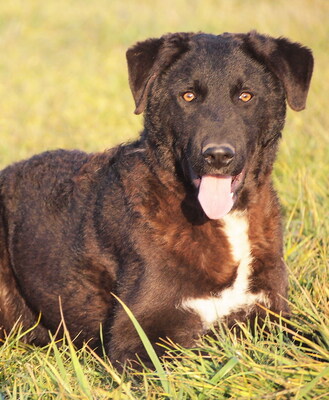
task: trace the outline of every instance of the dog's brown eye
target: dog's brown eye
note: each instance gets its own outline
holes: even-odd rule
[[[187,92],[185,93],[184,93],[182,97],[183,97],[183,98],[186,102],[190,102],[194,100],[196,97],[194,93],[192,92]]]
[[[253,96],[251,93],[247,92],[242,92],[239,97],[240,100],[244,102],[247,102],[251,100]]]

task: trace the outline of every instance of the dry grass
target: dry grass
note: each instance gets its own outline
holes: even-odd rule
[[[328,187],[329,165],[329,117],[326,111],[327,104],[329,16],[329,3],[324,0],[175,0],[125,0],[46,0],[11,0],[0,2],[0,128],[1,132],[0,153],[1,166],[47,149],[62,148],[78,148],[90,151],[100,150],[135,137],[142,124],[142,119],[133,115],[133,102],[128,86],[124,54],[127,47],[138,40],[172,31],[242,32],[254,29],[277,36],[283,35],[307,45],[314,50],[316,65],[307,110],[301,113],[289,112],[275,173],[275,180],[282,202],[286,225],[285,234],[286,259],[291,271],[291,288],[290,295],[295,321],[302,332],[319,332],[317,341],[307,342],[308,350],[283,338],[281,329],[270,335],[259,332],[258,337],[240,340],[226,331],[217,332],[217,339],[204,340],[200,346],[209,355],[202,357],[197,351],[183,350],[183,360],[164,364],[167,382],[164,386],[156,373],[146,372],[140,376],[129,371],[125,377],[118,376],[106,359],[100,359],[85,349],[75,351],[67,337],[65,345],[58,348],[54,341],[44,349],[24,345],[20,339],[23,333],[15,332],[0,349],[0,399],[157,399],[161,398],[188,399],[329,399],[329,301],[328,240],[329,194]]]

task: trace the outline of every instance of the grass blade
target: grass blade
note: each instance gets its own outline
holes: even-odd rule
[[[73,344],[68,330],[66,326],[63,313],[60,298],[59,300],[60,306],[60,310],[62,321],[64,333],[68,343],[68,346],[72,362],[72,365],[78,381],[78,383],[82,391],[88,399],[93,399],[88,380],[85,375],[82,368],[77,355]]]
[[[329,376],[329,367],[325,368],[324,367],[323,371],[310,382],[306,385],[298,392],[296,396],[296,400],[304,398],[317,384],[321,378],[325,376]]]
[[[227,363],[223,365],[221,369],[216,373],[210,381],[211,383],[215,385],[226,375],[234,368],[239,361],[236,357],[231,357],[233,358],[229,359]]]
[[[112,366],[106,364],[106,363],[101,357],[97,355],[93,349],[89,348],[88,349],[88,350],[99,363],[106,371],[111,377],[121,388],[124,391],[126,396],[131,400],[135,400],[135,398],[131,392],[130,385],[129,383],[124,382],[122,378],[118,375]]]
[[[122,300],[112,293],[116,299],[122,306],[132,322],[144,346],[146,351],[154,366],[161,382],[163,388],[166,393],[171,394],[171,388],[168,381],[166,372],[165,371],[152,345],[143,329],[129,308],[125,304]]]

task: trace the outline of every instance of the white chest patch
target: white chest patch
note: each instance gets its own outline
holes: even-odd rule
[[[200,315],[202,321],[205,329],[206,329],[215,322],[221,320],[232,313],[243,309],[248,310],[257,302],[265,304],[267,303],[264,293],[260,293],[254,294],[249,292],[249,279],[251,272],[251,266],[252,262],[251,249],[248,234],[248,222],[246,217],[241,213],[231,213],[224,217],[224,230],[230,244],[230,249],[234,260],[238,265],[237,276],[232,286],[222,291],[216,296],[211,296],[203,298],[188,298],[182,301],[181,307],[185,309],[191,309],[195,312]]]

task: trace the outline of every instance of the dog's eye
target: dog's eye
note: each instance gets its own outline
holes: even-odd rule
[[[194,100],[195,98],[196,100],[196,95],[192,92],[187,92],[182,95],[183,99],[187,102],[190,102]]]
[[[240,100],[244,102],[247,102],[251,100],[253,97],[254,96],[250,93],[248,92],[242,92],[239,97],[239,101]]]

